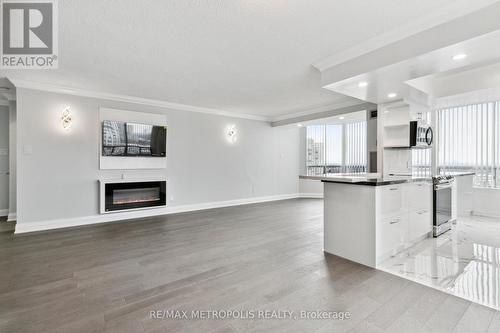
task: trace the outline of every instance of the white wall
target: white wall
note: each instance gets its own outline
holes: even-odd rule
[[[0,106],[0,216],[4,216],[8,215],[9,199],[9,177],[7,173],[9,169],[9,157],[8,153],[9,149],[9,108],[6,106]]]
[[[367,147],[367,165],[368,167],[367,172],[374,172],[377,168],[377,164],[371,165],[370,161],[370,157],[372,152],[377,153],[377,118],[370,118],[370,113],[372,112],[367,111]]]
[[[324,188],[323,184],[320,180],[304,179],[300,179],[299,182],[299,188],[300,196],[306,198],[323,198],[324,196]]]
[[[500,200],[500,189],[484,188],[473,187],[473,176],[462,176],[460,177],[456,177],[458,197],[458,201],[457,205],[458,209],[458,214],[464,216],[469,216],[470,214],[491,217],[500,218],[500,208],[499,204]]]
[[[9,162],[10,169],[9,186],[9,208],[8,217],[9,221],[12,220],[16,220],[17,196],[17,129],[16,101],[10,101],[9,104]]]
[[[473,187],[473,178],[472,174],[467,176],[462,176],[456,177],[457,189],[457,212],[459,216],[470,216],[471,214],[475,215],[500,218],[500,208],[499,204],[500,200],[500,190],[498,189]]]
[[[384,176],[387,176],[391,174],[411,174],[410,162],[411,164],[411,150],[407,149],[385,149],[383,155],[384,159],[383,164],[384,167],[383,172]]]
[[[17,223],[20,225],[51,222],[53,227],[66,219],[97,216],[98,212],[98,181],[99,177],[118,178],[124,173],[127,177],[162,176],[167,177],[167,196],[169,206],[175,206],[298,193],[299,155],[299,133],[297,128],[272,128],[269,123],[192,112],[171,110],[154,107],[23,89],[17,89],[18,164]],[[99,170],[99,107],[166,114],[168,127],[167,154],[167,168],[163,170],[137,170],[129,171]],[[71,106],[73,123],[71,132],[65,132],[60,123],[60,115],[65,106]],[[236,124],[238,131],[238,142],[232,145],[226,141],[225,130],[229,124]]]
[[[307,128],[305,127],[300,127],[299,130],[299,141],[300,139],[299,148],[299,171],[300,175],[306,175],[307,173],[306,163],[307,159]]]
[[[491,217],[500,218],[500,189],[482,188],[473,188],[472,203],[472,212],[474,215],[487,216]]]

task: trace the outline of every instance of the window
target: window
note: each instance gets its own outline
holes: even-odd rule
[[[432,174],[431,167],[431,149],[411,149],[411,165],[412,169],[411,171],[412,175],[419,176],[429,176]]]
[[[474,181],[474,186],[500,188],[499,170],[500,164],[499,150],[500,146],[500,102],[487,102],[437,110],[438,140],[438,171],[450,172],[457,171],[474,171],[476,175]]]
[[[367,135],[366,122],[357,122],[357,123],[344,124],[345,136],[345,146],[344,144],[345,154],[344,165],[346,172],[353,172],[355,173],[366,172],[367,168]]]
[[[340,172],[355,173],[366,172],[367,168],[367,133],[366,122],[358,122],[354,123],[329,125],[315,125],[307,127],[306,161],[307,175],[318,175],[328,173],[342,173]]]

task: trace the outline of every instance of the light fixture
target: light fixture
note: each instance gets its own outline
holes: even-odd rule
[[[367,86],[368,84],[368,82],[364,81],[362,81],[358,83],[358,87],[362,88]]]
[[[394,98],[398,95],[395,93],[390,93],[386,96],[389,98]]]
[[[452,57],[453,58],[451,59],[456,61],[465,59],[467,56],[467,54],[463,53],[455,55]]]
[[[342,120],[346,118],[344,116],[340,116],[339,119]]]
[[[235,125],[229,125],[226,130],[226,134],[227,140],[229,143],[234,144],[237,140],[237,130]]]
[[[298,122],[297,127],[303,127],[303,126],[300,122],[299,124]]]
[[[71,110],[69,106],[67,107],[65,107],[61,115],[61,123],[64,130],[69,131],[71,127],[72,123],[72,119]]]

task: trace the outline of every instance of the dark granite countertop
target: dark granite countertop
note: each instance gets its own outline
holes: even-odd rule
[[[337,183],[357,185],[374,186],[382,186],[398,184],[420,182],[431,182],[433,178],[429,177],[389,177],[387,178],[368,178],[352,180],[347,179],[345,180],[337,178],[325,178],[320,181],[328,183]]]
[[[337,174],[330,174],[311,176],[301,176],[298,178],[305,179],[318,180],[327,183],[335,183],[370,186],[381,186],[397,184],[420,182],[432,182],[432,177],[429,175],[397,175],[386,177],[381,177],[380,174],[368,174],[370,173],[362,174],[346,174],[341,173]],[[474,172],[450,172],[441,174],[442,175],[450,175],[456,177],[463,176],[474,175]]]
[[[465,176],[475,175],[475,172],[449,172],[445,173],[441,173],[441,175],[448,175],[456,177]]]

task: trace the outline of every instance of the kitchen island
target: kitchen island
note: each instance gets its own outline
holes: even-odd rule
[[[430,236],[432,228],[432,182],[430,177],[406,177],[372,178],[368,175],[337,174],[326,176],[320,179],[324,184],[324,251],[374,268],[379,263],[400,251],[425,238]]]

